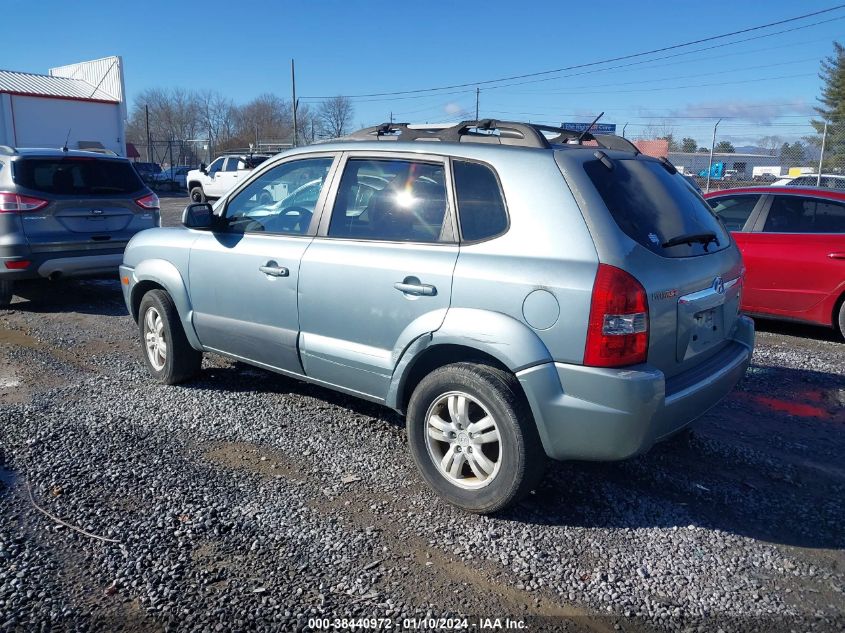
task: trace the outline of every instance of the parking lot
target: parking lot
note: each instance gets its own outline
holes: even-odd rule
[[[845,505],[845,345],[826,329],[759,322],[754,364],[737,390],[697,422],[692,432],[658,446],[645,456],[619,463],[554,463],[541,487],[514,510],[494,517],[470,516],[439,501],[421,482],[409,457],[402,419],[387,409],[218,358],[206,357],[201,377],[182,386],[164,387],[152,381],[141,366],[136,326],[125,312],[117,278],[24,285],[12,310],[0,314],[0,630],[42,630],[61,620],[67,629],[160,630],[176,625],[194,630],[316,629],[315,617],[384,618],[395,624],[410,616],[467,617],[469,628],[480,628],[481,618],[514,617],[536,630],[665,630],[706,624],[707,630],[838,630],[845,621]],[[163,224],[175,225],[187,198],[163,197]]]

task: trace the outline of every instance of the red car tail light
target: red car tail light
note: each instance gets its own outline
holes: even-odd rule
[[[618,268],[600,263],[593,289],[584,360],[585,365],[600,367],[618,367],[645,362],[647,357],[649,324],[647,296],[643,287],[632,275]]]
[[[4,264],[7,269],[12,270],[23,270],[29,267],[31,263],[29,260],[17,260],[15,261],[6,261]]]
[[[160,209],[160,201],[158,197],[155,193],[151,193],[147,195],[135,200],[136,204],[143,208],[147,210],[156,210]]]
[[[0,213],[20,213],[37,211],[50,203],[48,200],[6,192],[0,192]]]

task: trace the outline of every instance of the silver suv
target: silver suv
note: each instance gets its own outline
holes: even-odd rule
[[[128,160],[98,153],[52,149],[17,149],[0,146],[0,309],[11,302],[14,283],[18,280],[107,273],[112,275],[121,262],[125,245],[137,231],[160,225],[159,199],[143,182]]]
[[[739,313],[744,264],[724,226],[669,162],[644,156],[622,138],[519,123],[475,121],[441,129],[388,125],[359,131],[346,140],[288,151],[268,161],[215,205],[193,204],[185,209],[182,228],[147,230],[130,241],[120,270],[127,308],[139,324],[144,360],[154,378],[169,384],[186,380],[200,370],[202,352],[212,352],[383,404],[406,415],[410,449],[423,478],[447,501],[473,512],[493,512],[512,504],[539,482],[546,459],[620,460],[643,452],[706,412],[741,379],[752,355],[754,324]],[[289,195],[296,190],[311,192],[300,200]]]

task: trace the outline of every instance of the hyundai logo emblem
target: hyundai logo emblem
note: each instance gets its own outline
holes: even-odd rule
[[[97,215],[101,215],[104,213],[102,209],[92,209],[91,212],[92,214]]]
[[[725,294],[725,285],[723,280],[721,276],[718,276],[714,278],[712,285],[713,290],[718,294]]]

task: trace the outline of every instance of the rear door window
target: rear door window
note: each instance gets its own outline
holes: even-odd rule
[[[845,233],[845,204],[839,202],[799,196],[784,196],[775,196],[771,206],[762,231],[772,233]]]
[[[760,194],[750,195],[726,196],[708,200],[710,205],[729,231],[742,231],[747,221],[760,198]]]
[[[128,194],[136,192],[144,187],[139,175],[128,161],[76,157],[48,158],[27,158],[16,161],[14,165],[14,181],[20,186],[44,193],[63,195],[103,195]]]
[[[640,158],[612,159],[613,168],[609,169],[599,159],[584,162],[584,169],[619,227],[627,235],[646,248],[664,257],[684,257],[701,255],[726,248],[730,242],[729,235],[708,204],[687,185],[680,174],[672,174],[656,160]],[[705,243],[701,236],[711,236],[715,239]],[[698,239],[687,241],[679,241],[685,237]]]

